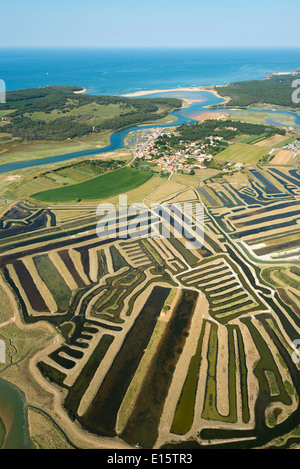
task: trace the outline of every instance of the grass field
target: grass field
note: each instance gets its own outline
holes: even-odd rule
[[[278,113],[274,114],[273,112],[257,112],[253,111],[251,112],[244,112],[234,113],[230,114],[230,119],[254,124],[266,124],[269,119],[271,119],[277,124],[288,126],[295,126],[295,116]]]
[[[81,161],[86,161],[83,157],[74,163],[65,162],[47,166],[29,168],[20,172],[14,177],[9,175],[2,178],[0,190],[0,196],[9,199],[28,197],[35,193],[53,189],[72,184],[76,184],[100,175],[99,172],[95,171],[87,165],[83,166],[76,164]],[[91,159],[110,160],[117,159],[128,163],[132,158],[131,152],[126,151],[116,151],[111,153],[102,154],[100,158],[93,158]]]
[[[31,114],[25,114],[24,117],[29,117],[33,120],[42,120],[48,122],[56,119],[62,117],[71,117],[86,116],[90,116],[90,122],[96,125],[102,122],[106,119],[116,117],[123,114],[134,110],[133,107],[129,109],[128,108],[124,109],[121,104],[116,104],[100,105],[96,103],[90,103],[85,105],[78,108],[73,108],[66,112],[63,112],[58,110],[54,110],[49,113],[41,112],[35,112]]]
[[[75,201],[76,200],[92,200],[108,198],[118,194],[126,193],[126,192],[138,187],[148,181],[152,176],[152,172],[141,171],[127,167],[104,174],[80,183],[46,191],[36,193],[32,197],[37,200],[44,202],[54,203]]]
[[[214,157],[216,160],[220,160],[224,161],[240,163],[250,163],[255,164],[265,155],[272,149],[265,147],[260,147],[241,143],[237,143],[232,145]]]
[[[259,145],[261,141],[265,141],[265,139],[267,136],[267,134],[264,134],[260,135],[252,135],[245,138],[241,140],[239,140],[239,143],[250,144],[256,144],[259,146],[261,145]]]
[[[60,273],[46,254],[41,256],[37,256],[33,259],[38,272],[42,279],[46,284],[52,294],[53,295],[60,312],[68,310],[69,303],[71,296],[71,291],[69,287],[68,287]]]
[[[297,139],[295,138],[297,137],[294,136],[290,137],[286,139],[285,139],[279,143],[273,146],[276,148],[280,148],[284,147],[284,146],[294,142]]]
[[[14,112],[14,110],[1,110],[0,113],[0,118],[5,117],[10,114]]]
[[[287,142],[291,143],[296,139],[292,138],[287,139],[286,135],[282,135],[276,134],[272,136],[255,143],[258,146],[265,146],[275,148],[279,148],[287,144],[283,142]]]
[[[95,134],[80,138],[77,137],[71,140],[59,141],[26,141],[12,140],[14,141],[0,143],[0,152],[1,156],[0,165],[27,160],[34,160],[69,153],[104,147],[109,144],[109,140],[110,132],[104,132],[100,134]]]

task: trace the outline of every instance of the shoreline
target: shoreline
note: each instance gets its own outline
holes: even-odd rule
[[[142,91],[138,91],[121,95],[123,97],[134,97],[145,96],[151,94],[161,93],[165,92],[184,91],[201,91],[203,87],[181,87],[183,88],[164,89],[146,90]]]
[[[227,96],[223,96],[219,95],[218,91],[214,88],[216,88],[220,85],[213,86],[213,85],[209,87],[201,87],[201,91],[204,91],[209,92],[213,94],[220,99],[221,99],[225,102],[219,104],[226,104],[231,101],[231,97]],[[210,108],[210,106],[205,106],[206,108]],[[225,86],[227,86],[226,84]]]
[[[224,105],[231,101],[231,97],[224,97],[218,94],[218,92],[215,88],[219,85],[211,85],[207,86],[191,87],[186,87],[167,89],[160,89],[150,90],[138,91],[121,95],[121,97],[141,97],[146,96],[152,94],[164,93],[169,92],[178,92],[182,91],[195,92],[208,92],[214,94],[218,98],[224,100],[220,104]],[[182,98],[183,104],[182,108],[187,107],[194,102],[202,100],[195,99]],[[211,105],[207,106],[203,106],[210,109]]]
[[[87,92],[89,90],[87,88],[83,88],[83,89],[79,91],[75,91],[72,93],[77,94],[82,94]]]
[[[203,100],[199,99],[189,99],[181,98],[183,102],[182,106],[182,110],[183,108],[187,108],[192,104],[196,102],[203,102]]]

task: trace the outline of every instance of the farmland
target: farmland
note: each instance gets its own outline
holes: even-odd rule
[[[101,445],[103,437],[117,439],[119,447],[166,448],[188,447],[191,442],[197,447],[258,447],[293,430],[297,426],[300,385],[297,366],[291,359],[291,341],[298,337],[299,305],[298,232],[296,220],[300,215],[298,195],[299,183],[297,170],[268,168],[246,170],[248,186],[235,186],[225,174],[222,180],[210,178],[201,187],[211,194],[204,209],[205,239],[202,249],[186,250],[186,238],[99,238],[96,232],[95,201],[83,205],[48,203],[47,208],[34,209],[34,201],[16,205],[4,219],[0,244],[2,274],[19,304],[23,320],[30,329],[48,323],[53,339],[41,350],[34,350],[28,363],[38,386],[54,396],[60,392],[61,400],[48,413],[54,420],[59,419],[64,432],[72,435],[73,444],[80,447],[83,441],[82,429],[91,435],[90,446]],[[174,188],[183,200],[191,188],[177,183],[164,191],[159,188],[151,195],[154,199],[169,198]],[[22,231],[23,219],[35,224],[25,238]],[[190,216],[195,216],[200,193],[195,190]],[[142,230],[146,230],[150,214],[147,208],[142,215],[144,222]],[[96,180],[117,174],[125,168],[98,176]],[[36,395],[32,402],[38,406],[41,398]],[[281,258],[288,266],[280,266]]]
[[[252,163],[256,163],[271,150],[271,148],[259,147],[254,145],[250,145],[241,143],[237,143],[232,145],[217,155],[217,159],[225,161],[233,162]]]
[[[296,158],[285,158],[288,151],[298,155],[298,133],[241,123],[234,129],[232,121],[209,121],[183,126],[173,134],[161,135],[152,148],[155,162],[134,158],[130,149],[41,168],[32,168],[2,176],[0,232],[0,338],[6,343],[7,363],[0,365],[1,377],[19,386],[26,397],[33,441],[36,447],[133,449],[178,449],[299,447],[299,402],[300,390],[299,363],[293,359],[294,343],[300,335],[300,228],[300,173]],[[157,170],[155,154],[162,151],[165,155],[196,160],[198,153],[207,166],[195,167],[194,173],[176,170],[175,162],[171,173]],[[100,200],[108,207],[113,203],[117,211],[104,216],[116,229],[98,231],[103,216],[96,211]],[[117,197],[125,193],[138,216],[119,207]],[[190,241],[199,235],[194,228],[205,232],[200,245]],[[50,122],[58,117],[53,110],[43,116]],[[6,428],[0,420],[0,445]],[[182,209],[187,222],[182,234]],[[31,119],[41,119],[41,115],[33,111]],[[162,231],[169,224],[169,236]]]
[[[79,200],[102,199],[110,197],[133,189],[141,185],[151,178],[151,173],[138,171],[131,168],[124,168],[80,183],[64,187],[41,192],[32,195],[33,198],[39,201],[51,203],[67,202]]]

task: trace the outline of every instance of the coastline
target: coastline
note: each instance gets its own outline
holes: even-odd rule
[[[82,94],[87,92],[89,90],[87,88],[83,88],[83,89],[79,91],[75,91],[72,93],[77,94]]]
[[[60,163],[65,159],[52,161],[53,158],[58,158],[63,157],[66,155],[71,157],[67,161],[73,159],[72,153],[83,152],[88,152],[88,155],[95,152],[95,149],[99,147],[99,153],[105,153],[104,149],[110,146],[110,137],[116,132],[112,132],[109,136],[108,142],[104,141],[102,146],[99,145],[100,134],[85,137],[80,139],[79,143],[76,141],[76,149],[73,146],[69,147],[69,142],[66,148],[51,150],[51,154],[49,157],[49,150],[47,150],[47,157],[40,152],[36,150],[33,152],[28,151],[28,158],[26,157],[26,161],[30,163],[35,160],[41,164],[41,160],[46,160],[44,164]],[[16,171],[23,168],[23,166],[17,167],[20,161],[10,160],[6,162],[2,161],[10,155],[4,155],[1,157],[0,172],[1,173]],[[193,87],[180,88],[183,90],[193,91],[198,90],[212,93],[224,102],[226,100],[219,95],[212,85],[211,86]],[[181,109],[187,108],[194,103],[203,101],[203,99],[194,99],[185,96],[181,98],[182,104]],[[132,94],[135,95],[150,94],[154,92],[160,92],[162,93],[171,90],[148,90],[146,91],[139,91]],[[158,125],[158,122],[145,122],[144,124],[140,124],[139,127],[148,126],[151,124]],[[195,120],[201,120],[200,111],[195,110]],[[72,93],[81,94],[87,91],[87,88],[83,88],[80,90]],[[174,124],[175,120],[171,119],[163,124]],[[67,141],[64,141],[59,144],[64,147]],[[35,165],[31,163],[28,167],[34,168],[38,163]],[[209,104],[208,106],[203,106],[203,108],[210,108]],[[78,143],[82,147],[78,149]],[[56,149],[57,142],[54,142]],[[174,89],[178,92],[179,88]],[[32,159],[32,153],[35,155]]]
[[[160,89],[150,90],[138,91],[121,95],[123,97],[141,97],[146,96],[151,94],[182,91],[195,92],[208,92],[214,94],[218,98],[224,101],[222,104],[226,104],[232,99],[229,97],[224,97],[218,94],[216,89],[218,86],[211,85],[209,86],[190,87],[186,87],[167,89]],[[187,107],[194,102],[202,100],[194,99],[183,99],[182,100],[185,104],[181,107]],[[210,108],[210,104],[209,106],[203,106],[206,108]]]
[[[219,85],[213,86],[212,84],[211,86],[205,87],[201,87],[200,91],[204,91],[209,92],[213,94],[220,99],[222,99],[224,102],[221,104],[226,104],[231,101],[231,97],[227,96],[222,96],[216,91],[218,90],[214,89],[219,87]],[[206,106],[204,107],[208,108],[211,106]],[[224,85],[227,86],[229,85]]]
[[[183,87],[183,88],[163,89],[150,90],[138,91],[121,95],[123,97],[136,97],[145,96],[151,94],[161,93],[165,92],[186,91],[201,91],[203,87]]]

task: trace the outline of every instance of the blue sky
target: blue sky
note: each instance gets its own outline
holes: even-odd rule
[[[300,6],[299,0],[205,0],[82,0],[11,0],[2,2],[1,9],[0,47],[146,47],[287,47],[300,47],[300,38],[297,32],[299,28]]]

